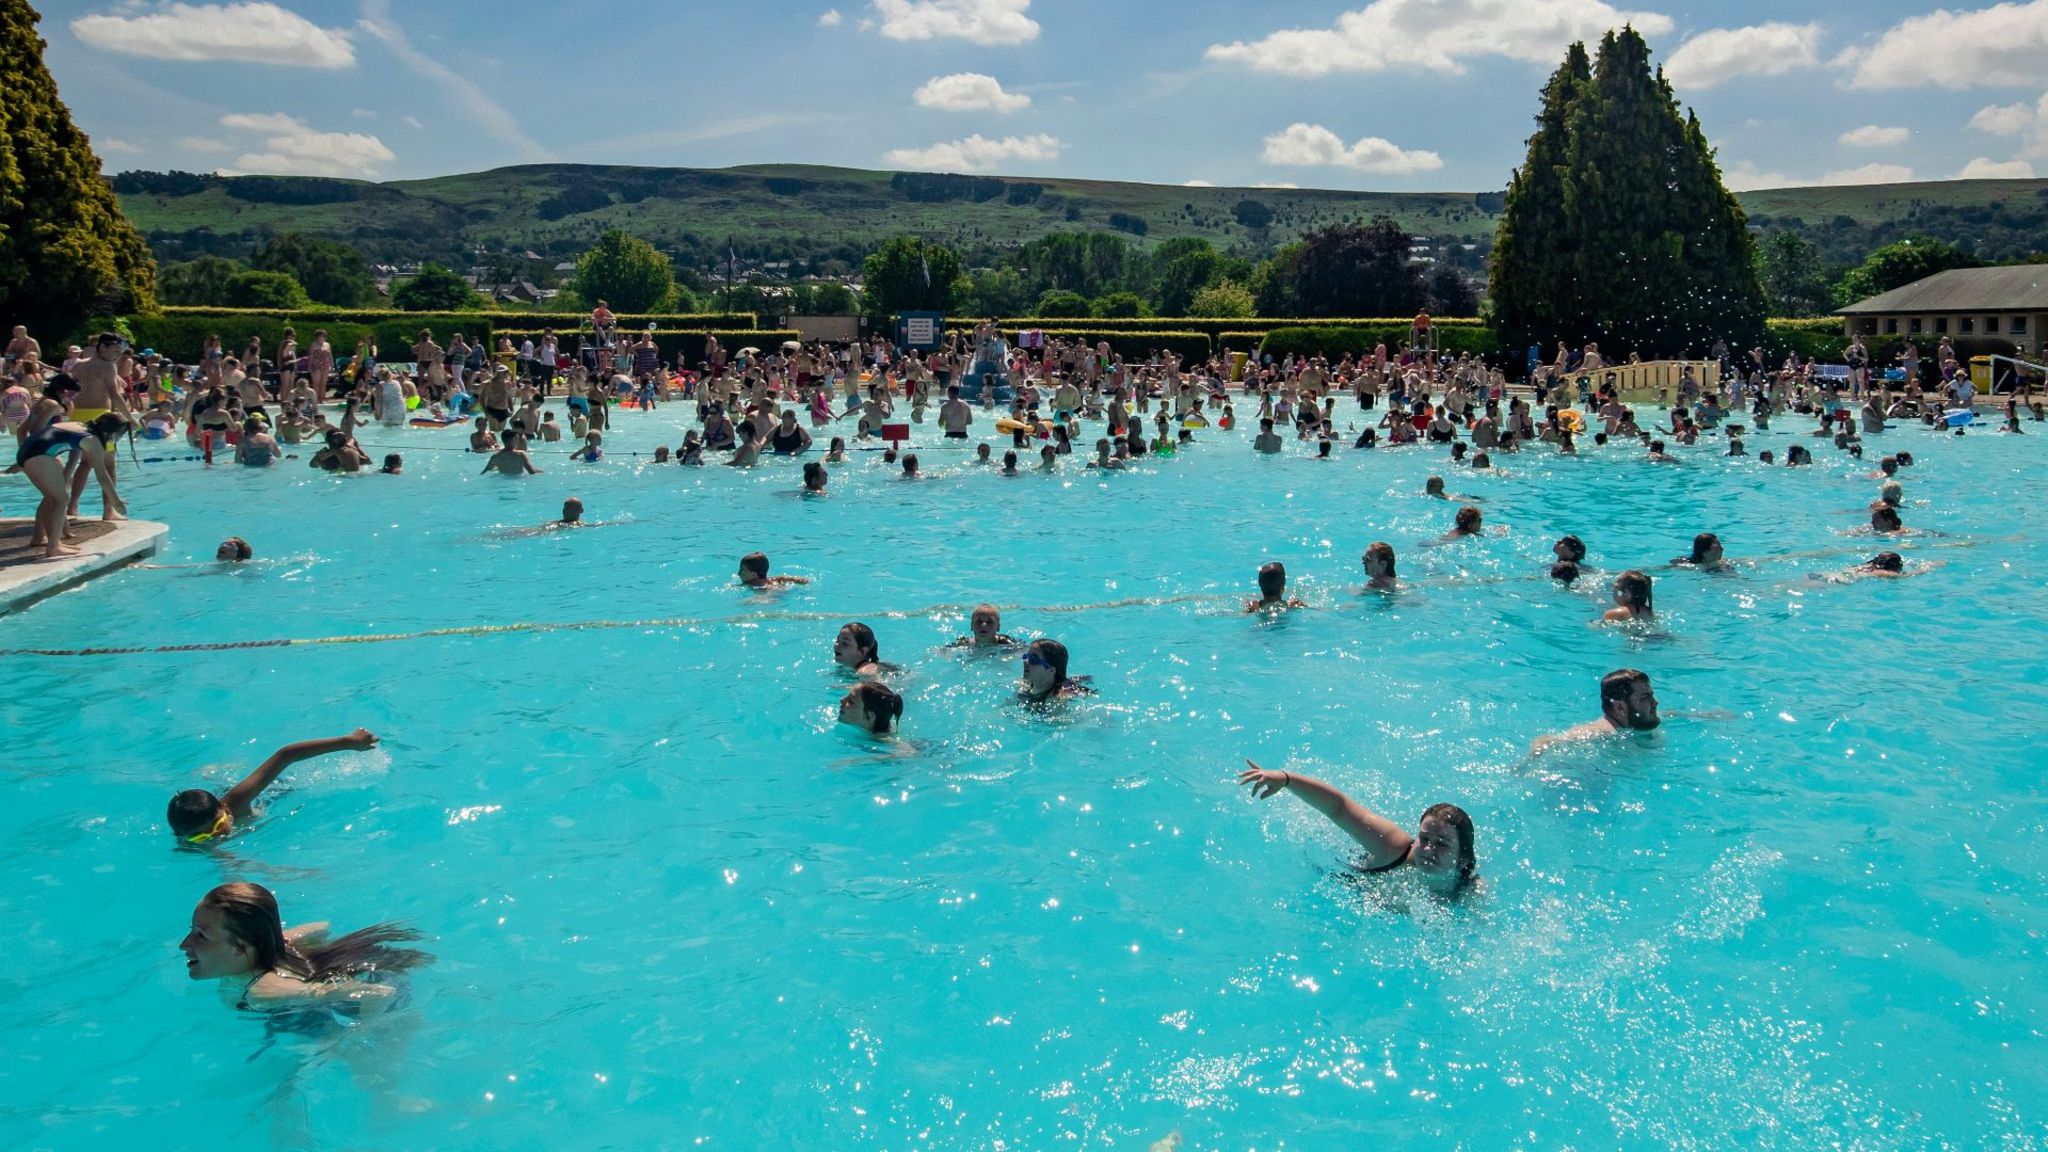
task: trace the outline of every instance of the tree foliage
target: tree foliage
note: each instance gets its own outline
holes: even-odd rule
[[[675,288],[671,260],[651,244],[617,229],[609,229],[601,235],[596,245],[579,258],[572,284],[580,298],[594,303],[601,300],[617,313],[646,313],[662,307]]]
[[[1427,295],[1421,274],[1410,260],[1410,240],[1407,231],[1391,220],[1382,217],[1367,225],[1337,224],[1307,235],[1301,243],[1284,248],[1265,268],[1258,301],[1262,314],[1313,317],[1391,317],[1412,315],[1426,304]]]
[[[308,307],[312,302],[301,284],[287,271],[237,270],[223,286],[223,298],[218,302],[224,306],[285,311]]]
[[[1150,261],[1151,297],[1155,311],[1162,316],[1201,315],[1191,307],[1192,302],[1203,289],[1224,278],[1241,260],[1232,260],[1215,251],[1207,240],[1196,238],[1179,238],[1162,243],[1152,254]]]
[[[1235,280],[1225,279],[1204,287],[1194,295],[1187,310],[1189,315],[1210,318],[1247,318],[1255,315],[1255,302],[1251,292]]]
[[[346,244],[292,233],[284,233],[270,238],[256,248],[249,264],[256,270],[289,273],[315,303],[354,309],[374,302],[376,293],[369,264],[361,254]]]
[[[457,273],[439,265],[428,263],[422,266],[419,274],[394,288],[391,295],[393,305],[404,311],[455,311],[479,309],[486,303]]]
[[[1661,71],[1651,71],[1649,47],[1632,28],[1607,34],[1588,73],[1584,50],[1576,44],[1547,85],[1527,159],[1510,185],[1496,242],[1492,297],[1509,344],[1553,340],[1601,342],[1611,355],[1632,351],[1651,357],[1703,350],[1720,338],[1744,344],[1760,337],[1765,304],[1745,215],[1724,185],[1697,117],[1682,113]]]
[[[1091,298],[1108,291],[1122,289],[1133,265],[1130,245],[1120,236],[1099,232],[1066,231],[1049,234],[1021,247],[1010,259],[1009,265],[1021,271],[1034,294],[1054,290],[1072,291]]]
[[[971,287],[962,258],[953,249],[912,236],[900,235],[890,239],[864,262],[863,304],[870,316],[884,317],[904,311],[926,311],[949,312]]]
[[[1463,276],[1455,269],[1448,266],[1437,266],[1428,279],[1428,307],[1435,316],[1449,318],[1467,318],[1478,316],[1478,296]]]
[[[243,266],[233,260],[216,256],[203,256],[193,260],[164,266],[160,271],[157,292],[162,303],[177,306],[228,306],[228,284],[235,276],[244,271]]]
[[[1056,289],[1041,295],[1032,311],[1035,316],[1045,318],[1087,318],[1092,312],[1090,300],[1076,292]]]
[[[1982,260],[1956,246],[1923,237],[1915,237],[1881,247],[1870,253],[1861,265],[1848,271],[1837,284],[1834,295],[1837,305],[1846,306],[1947,270],[1982,266]]]
[[[1831,306],[1831,294],[1816,246],[1795,232],[1781,231],[1770,235],[1758,249],[1759,276],[1763,285],[1770,314],[1777,317],[1811,317],[1825,315]]]
[[[1105,319],[1142,317],[1145,313],[1145,301],[1134,292],[1124,291],[1104,293],[1093,302],[1092,312],[1095,317]]]
[[[43,333],[45,341],[69,332],[89,316],[155,309],[155,266],[143,238],[126,219],[85,134],[77,129],[43,60],[44,43],[35,29],[39,16],[27,0],[0,0],[0,145],[0,317]]]

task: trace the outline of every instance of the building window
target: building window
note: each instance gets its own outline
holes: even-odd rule
[[[1959,326],[1958,330],[1959,334],[1967,335],[1974,334],[1975,330],[1975,317],[1959,317]]]
[[[1923,323],[1921,318],[1916,317],[1909,320],[1908,333],[1916,335],[1922,332]]]
[[[1934,333],[1937,335],[1947,335],[1949,328],[1948,318],[1944,317],[1937,317],[1934,321]]]
[[[1896,335],[1898,332],[1898,321],[1896,317],[1885,318],[1884,325],[1884,331],[1886,335]]]
[[[2027,317],[2022,316],[2016,316],[2011,319],[2009,330],[2011,335],[2026,335],[2028,327]]]
[[[1985,325],[1984,330],[1987,335],[1997,335],[2000,331],[2000,318],[1996,316],[1990,316],[1985,318]]]

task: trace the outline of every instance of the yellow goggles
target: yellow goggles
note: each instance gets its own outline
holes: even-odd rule
[[[232,828],[232,813],[224,807],[218,815],[212,827],[207,831],[194,834],[186,838],[186,842],[194,844],[202,844],[218,837],[224,837]]]

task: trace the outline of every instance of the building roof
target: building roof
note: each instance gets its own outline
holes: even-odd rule
[[[1945,271],[1838,310],[1837,315],[2006,312],[2011,311],[2048,311],[2048,265],[2018,265]]]

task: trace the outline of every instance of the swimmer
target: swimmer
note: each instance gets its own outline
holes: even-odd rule
[[[1815,577],[1836,582],[1848,582],[1866,577],[1889,578],[1901,578],[1909,574],[1904,571],[1903,560],[1899,553],[1891,551],[1881,551],[1865,562],[1839,572]]]
[[[864,678],[898,670],[895,665],[884,663],[879,660],[878,641],[872,629],[864,623],[852,622],[843,626],[836,635],[833,647],[834,662],[849,669]]]
[[[904,709],[902,697],[892,689],[876,681],[862,681],[851,688],[839,701],[838,722],[850,725],[877,736],[887,736],[899,722]]]
[[[1661,440],[1652,440],[1649,445],[1647,459],[1654,462],[1667,463],[1678,463],[1677,458],[1670,455],[1666,452],[1665,442]]]
[[[584,505],[578,498],[570,497],[565,499],[560,518],[541,525],[542,529],[577,528],[587,526],[582,519]]]
[[[1282,450],[1283,442],[1281,438],[1274,430],[1274,419],[1263,417],[1260,421],[1260,431],[1255,438],[1253,445],[1256,451],[1265,454],[1276,454]]]
[[[525,443],[524,438],[515,433],[508,433],[503,446],[492,453],[481,475],[495,471],[509,477],[540,474],[541,470],[534,466],[528,454],[524,449]]]
[[[983,442],[976,445],[976,455],[974,463],[979,466],[988,466],[992,461],[992,449],[988,443]]]
[[[1689,556],[1675,557],[1670,563],[1674,566],[1690,566],[1705,570],[1720,570],[1726,568],[1723,545],[1716,533],[1704,532],[1695,535]]]
[[[1552,565],[1549,575],[1551,579],[1559,582],[1568,588],[1574,584],[1581,574],[1580,566],[1573,561],[1561,560]]]
[[[238,536],[222,541],[216,550],[215,561],[223,563],[236,563],[248,561],[253,557],[253,550],[249,542]]]
[[[1015,647],[1018,642],[1013,638],[1001,632],[1000,612],[994,605],[982,604],[973,609],[970,616],[970,633],[951,642],[947,647],[983,649]]]
[[[758,590],[777,590],[789,587],[807,585],[811,582],[808,578],[788,575],[773,576],[769,575],[770,563],[769,557],[763,552],[756,551],[745,555],[739,560],[738,579],[742,586]]]
[[[596,430],[586,434],[583,445],[570,454],[571,458],[584,463],[596,463],[603,459],[602,434]]]
[[[1040,451],[1040,457],[1039,472],[1053,472],[1057,470],[1059,452],[1057,448],[1052,445],[1043,445]]]
[[[846,461],[847,446],[844,438],[835,436],[830,440],[827,454],[825,458],[825,463],[842,463]]]
[[[1277,561],[1265,563],[1258,571],[1257,580],[1261,598],[1247,601],[1245,608],[1246,614],[1288,610],[1307,607],[1303,601],[1289,598],[1286,593],[1287,576],[1283,564]]]
[[[1445,500],[1449,499],[1445,491],[1445,482],[1441,476],[1432,475],[1427,478],[1425,486],[1425,496]]]
[[[1423,881],[1442,896],[1454,897],[1478,883],[1472,821],[1466,812],[1455,805],[1440,802],[1424,811],[1414,835],[1365,807],[1335,787],[1315,778],[1283,771],[1266,771],[1249,759],[1237,782],[1250,788],[1255,799],[1265,799],[1284,791],[1290,792],[1331,821],[1367,851],[1355,867],[1363,874],[1383,873],[1408,864]]]
[[[1018,468],[1018,454],[1013,450],[1005,451],[1000,471],[1003,476],[1016,476],[1021,474]]]
[[[360,978],[371,973],[396,973],[433,962],[430,953],[392,945],[419,939],[418,932],[385,922],[331,939],[325,921],[285,929],[273,894],[258,884],[237,882],[216,886],[194,908],[189,934],[179,943],[191,980],[226,980],[223,990],[238,1010],[273,1011],[314,1003],[361,1012],[381,1010],[398,991],[394,986]]]
[[[1041,639],[1032,642],[1025,651],[1022,660],[1023,685],[1019,694],[1021,700],[1028,704],[1041,704],[1072,696],[1094,694],[1087,677],[1068,677],[1069,654],[1065,646],[1057,640]]]
[[[1487,452],[1479,451],[1474,454],[1470,467],[1477,470],[1490,470],[1492,466],[1491,458]]]
[[[1481,535],[1483,528],[1483,518],[1479,509],[1472,505],[1465,505],[1458,510],[1455,517],[1453,529],[1440,538],[1439,543],[1447,542],[1467,537],[1473,537]]]
[[[390,475],[401,475],[403,467],[402,455],[397,453],[390,453],[385,456],[379,474]]]
[[[1650,577],[1641,570],[1630,569],[1620,573],[1614,580],[1612,594],[1616,607],[1607,610],[1596,624],[1645,620],[1654,618],[1652,603],[1652,583]]]
[[[916,453],[905,453],[902,457],[900,479],[908,481],[920,480],[925,478],[919,469],[919,461]]]
[[[1362,561],[1367,579],[1364,587],[1366,591],[1390,592],[1398,589],[1396,570],[1396,554],[1391,545],[1382,540],[1369,545],[1363,555]]]
[[[255,814],[254,802],[286,768],[301,761],[343,751],[373,748],[379,739],[367,729],[359,728],[344,736],[297,742],[276,750],[255,770],[220,797],[200,788],[180,791],[169,802],[167,821],[171,830],[180,842],[197,844],[220,841],[232,833],[238,821],[250,820]]]
[[[1582,539],[1574,534],[1567,534],[1559,539],[1553,546],[1553,553],[1558,561],[1571,563],[1575,565],[1583,563],[1587,555],[1587,551]]]
[[[493,452],[498,449],[498,441],[489,426],[488,417],[477,416],[474,423],[475,428],[469,439],[471,453],[484,453]]]
[[[1902,506],[1903,500],[1903,487],[1898,481],[1890,480],[1881,485],[1879,497],[1871,506],[1872,511],[1881,506],[1888,506],[1896,509]]]
[[[1600,718],[1559,733],[1539,737],[1532,745],[1531,754],[1536,755],[1557,744],[1627,731],[1648,731],[1660,726],[1658,706],[1648,675],[1635,669],[1621,669],[1609,673],[1601,679],[1599,692],[1602,714]]]
[[[807,497],[824,497],[828,495],[827,486],[829,471],[822,462],[814,460],[805,463],[803,469],[801,494]]]
[[[1869,530],[1872,534],[1895,535],[1907,534],[1901,519],[1896,509],[1887,504],[1880,503],[1871,513]]]

